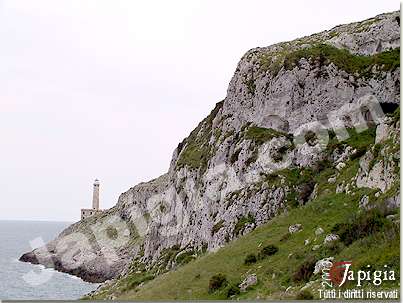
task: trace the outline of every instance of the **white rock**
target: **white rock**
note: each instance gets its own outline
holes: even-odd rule
[[[325,244],[341,239],[340,238],[338,235],[334,234],[329,234],[325,237],[324,241],[324,245]]]
[[[315,235],[320,235],[324,233],[324,230],[320,227],[318,227],[315,231]]]
[[[312,248],[313,251],[315,251],[319,249],[320,247],[320,245],[314,245]]]
[[[323,269],[327,269],[331,267],[333,265],[332,260],[333,262],[334,257],[327,257],[329,258],[325,258],[316,262],[314,272],[312,273],[316,274],[320,273]]]
[[[300,224],[296,224],[289,226],[289,233],[292,233],[290,234],[298,232],[302,230],[302,225]]]
[[[336,182],[336,177],[332,177],[328,179],[328,183],[332,184]]]
[[[385,217],[387,218],[386,219],[393,221],[396,217],[396,215],[389,215]]]
[[[359,204],[359,208],[364,209],[368,209],[369,199],[370,198],[366,195],[364,195],[360,200]]]
[[[340,171],[341,170],[344,168],[345,168],[346,164],[343,162],[341,162],[336,165],[336,169]]]
[[[395,172],[396,167],[394,161],[386,161],[385,158],[375,161],[375,164],[371,165],[374,158],[373,154],[369,151],[361,158],[359,163],[360,167],[357,173],[356,184],[358,188],[366,187],[368,188],[379,189],[383,192],[386,192],[392,185],[396,179]]]
[[[239,286],[240,290],[243,292],[244,292],[251,286],[256,285],[258,281],[257,278],[256,274],[252,274],[252,275],[247,276]]]
[[[389,210],[393,210],[400,207],[400,194],[397,194],[396,196],[385,199],[385,204],[388,209]]]
[[[336,193],[343,193],[345,191],[344,180],[343,183],[342,183],[338,185],[337,185],[336,189]]]

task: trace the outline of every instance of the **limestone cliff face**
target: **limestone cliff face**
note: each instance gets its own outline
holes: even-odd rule
[[[217,249],[229,241],[254,229],[290,207],[308,202],[315,194],[315,183],[301,173],[304,168],[316,169],[322,161],[330,161],[336,165],[359,151],[342,146],[331,154],[326,153],[317,138],[313,137],[302,142],[297,140],[301,127],[320,121],[321,128],[332,128],[334,121],[328,116],[334,111],[347,106],[348,111],[341,111],[345,124],[352,123],[356,117],[343,114],[353,111],[354,104],[363,105],[370,96],[382,104],[398,104],[400,99],[400,23],[399,12],[380,15],[365,21],[336,27],[331,30],[292,41],[250,50],[242,58],[229,85],[227,96],[174,151],[169,171],[157,179],[136,185],[121,195],[115,207],[100,215],[80,221],[67,229],[57,238],[44,247],[22,256],[22,260],[39,263],[77,275],[89,281],[105,281],[141,265],[150,268],[158,268],[157,273],[170,269],[185,254],[193,258],[201,251]],[[382,165],[365,169],[364,159],[361,170],[351,186],[365,186],[387,190],[395,173],[396,165],[394,161],[385,160]],[[272,174],[291,167],[301,174],[294,176],[279,173],[280,181],[271,181]],[[397,130],[381,119],[374,122],[380,124],[379,136],[385,133],[382,129]],[[164,257],[174,247],[176,258],[166,263]],[[387,182],[368,181],[379,178],[381,173],[388,174]]]
[[[275,115],[285,120],[285,124],[289,126],[290,130],[294,130],[302,124],[312,121],[323,120],[330,111],[335,110],[348,103],[356,102],[359,98],[368,94],[372,94],[381,102],[396,102],[399,98],[399,83],[400,70],[388,71],[377,70],[371,75],[366,75],[349,60],[347,56],[337,59],[332,54],[331,47],[321,53],[327,54],[330,60],[326,60],[325,56],[317,56],[313,59],[305,58],[305,54],[313,54],[316,50],[311,47],[320,43],[347,50],[352,54],[361,55],[375,55],[400,46],[400,24],[399,13],[381,15],[362,22],[338,26],[330,30],[307,37],[262,48],[256,48],[249,51],[243,56],[229,85],[228,94],[223,107],[223,114],[236,114],[238,126],[250,121],[264,127],[271,127],[275,122],[270,121],[270,115]]]

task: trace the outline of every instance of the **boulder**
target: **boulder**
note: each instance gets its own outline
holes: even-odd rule
[[[340,171],[341,170],[344,168],[345,168],[346,164],[343,162],[341,162],[336,165],[336,169]]]
[[[318,235],[316,236],[323,234],[324,232],[324,230],[320,227],[318,227],[315,231],[315,235]]]
[[[336,177],[332,177],[328,179],[328,183],[333,184],[336,182]]]
[[[313,274],[317,274],[321,272],[322,272],[323,269],[328,269],[333,265],[332,261],[334,260],[334,257],[329,257],[322,259],[316,262],[315,267]]]
[[[250,287],[257,284],[258,281],[257,278],[256,274],[253,274],[249,275],[243,280],[241,284],[239,284],[239,289],[240,287],[241,292],[244,292]]]
[[[360,200],[359,204],[359,208],[362,209],[368,210],[369,208],[369,197],[366,195],[364,195]]]
[[[339,240],[341,238],[338,235],[334,234],[329,234],[325,237],[324,241],[324,245],[325,244],[335,241]]]
[[[313,251],[315,251],[319,249],[320,247],[320,245],[314,245],[312,248]]]
[[[395,196],[385,199],[385,204],[388,210],[392,210],[396,209],[400,207],[400,193]]]
[[[298,232],[302,230],[302,225],[300,224],[296,224],[289,226],[289,233],[292,233],[290,234]]]

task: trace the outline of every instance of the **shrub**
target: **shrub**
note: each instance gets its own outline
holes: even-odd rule
[[[259,151],[255,150],[251,153],[253,154],[245,161],[245,165],[248,166],[249,166],[253,163],[257,161],[258,157],[258,152]]]
[[[333,164],[327,159],[324,159],[319,161],[313,165],[313,173],[316,174],[317,174],[331,167],[332,167]],[[312,179],[311,180],[312,182]]]
[[[382,230],[386,226],[390,226],[390,223],[380,211],[376,209],[374,209],[367,212],[357,215],[352,216],[347,222],[339,223],[332,228],[332,232],[339,234],[341,240],[345,245],[349,245],[358,239],[363,238],[369,235]]]
[[[109,239],[116,240],[118,237],[118,232],[116,228],[112,226],[108,226],[106,230],[107,235]]]
[[[365,146],[361,146],[357,148],[355,153],[350,156],[351,160],[353,160],[361,157],[366,153],[367,149],[367,147]]]
[[[247,87],[249,95],[250,94],[254,95],[255,93],[256,86],[255,81],[254,79],[250,79],[246,81],[245,84]]]
[[[231,164],[234,164],[237,160],[238,162],[238,158],[241,151],[241,149],[236,150],[231,156],[230,159]]]
[[[286,233],[281,237],[280,242],[284,242],[288,240],[290,238],[291,234],[288,232]]]
[[[161,212],[161,213],[165,213],[166,209],[166,207],[162,202],[159,207]]]
[[[178,265],[182,265],[188,263],[193,260],[195,259],[194,252],[195,251],[189,251],[182,253],[178,255],[177,254],[176,260],[175,260]]]
[[[128,290],[129,289],[133,289],[135,288],[142,283],[154,279],[154,276],[151,274],[146,274],[142,276],[134,275],[136,276],[130,276],[124,289]]]
[[[312,181],[305,183],[300,185],[298,188],[298,202],[301,204],[305,204],[307,201],[308,203],[309,198],[311,195],[314,189],[315,183]]]
[[[272,158],[274,162],[279,162],[283,160],[283,156],[286,152],[287,151],[286,147],[283,147],[281,148],[276,152],[272,154],[271,153],[271,158]]]
[[[219,231],[223,226],[225,221],[224,220],[220,220],[218,223],[213,226],[212,231],[212,235],[213,235]]]
[[[214,292],[227,284],[227,281],[226,276],[220,273],[218,273],[210,278],[209,283],[209,291],[210,293]]]
[[[293,275],[293,281],[296,282],[305,281],[309,281],[309,280],[313,273],[315,267],[316,261],[313,257],[308,257],[298,268],[296,272]]]
[[[237,223],[236,224],[234,230],[234,235],[238,235],[241,230],[248,224],[256,223],[255,222],[255,218],[250,214],[249,214],[246,216],[241,217]]]
[[[261,254],[263,257],[268,256],[274,255],[278,251],[278,247],[277,247],[274,245],[269,245],[265,247],[264,247],[261,252]]]
[[[310,130],[306,132],[304,136],[305,141],[308,145],[313,146],[316,144],[317,138],[316,133]]]
[[[396,122],[400,121],[400,107],[401,106],[397,107],[395,111],[394,111],[392,115],[394,125],[395,123],[396,125]]]
[[[299,292],[296,297],[297,300],[313,300],[314,297],[312,293],[308,290],[303,290]]]
[[[227,290],[226,297],[229,298],[236,295],[240,294],[240,290],[238,286],[234,284],[233,284],[229,285],[229,286]]]
[[[338,241],[334,241],[327,243],[324,247],[324,248],[326,251],[327,252],[326,255],[335,255],[339,253],[345,248],[344,244]]]
[[[249,265],[257,262],[257,258],[255,254],[248,254],[245,259],[244,262],[245,265]]]

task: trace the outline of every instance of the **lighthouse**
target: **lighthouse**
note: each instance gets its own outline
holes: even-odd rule
[[[94,211],[95,210],[99,210],[99,189],[100,183],[98,179],[95,179],[93,186],[93,203],[92,203]]]
[[[81,220],[92,216],[103,211],[99,209],[100,197],[99,199],[100,188],[100,181],[97,179],[96,178],[93,184],[92,206],[92,208],[86,209],[81,209]]]

